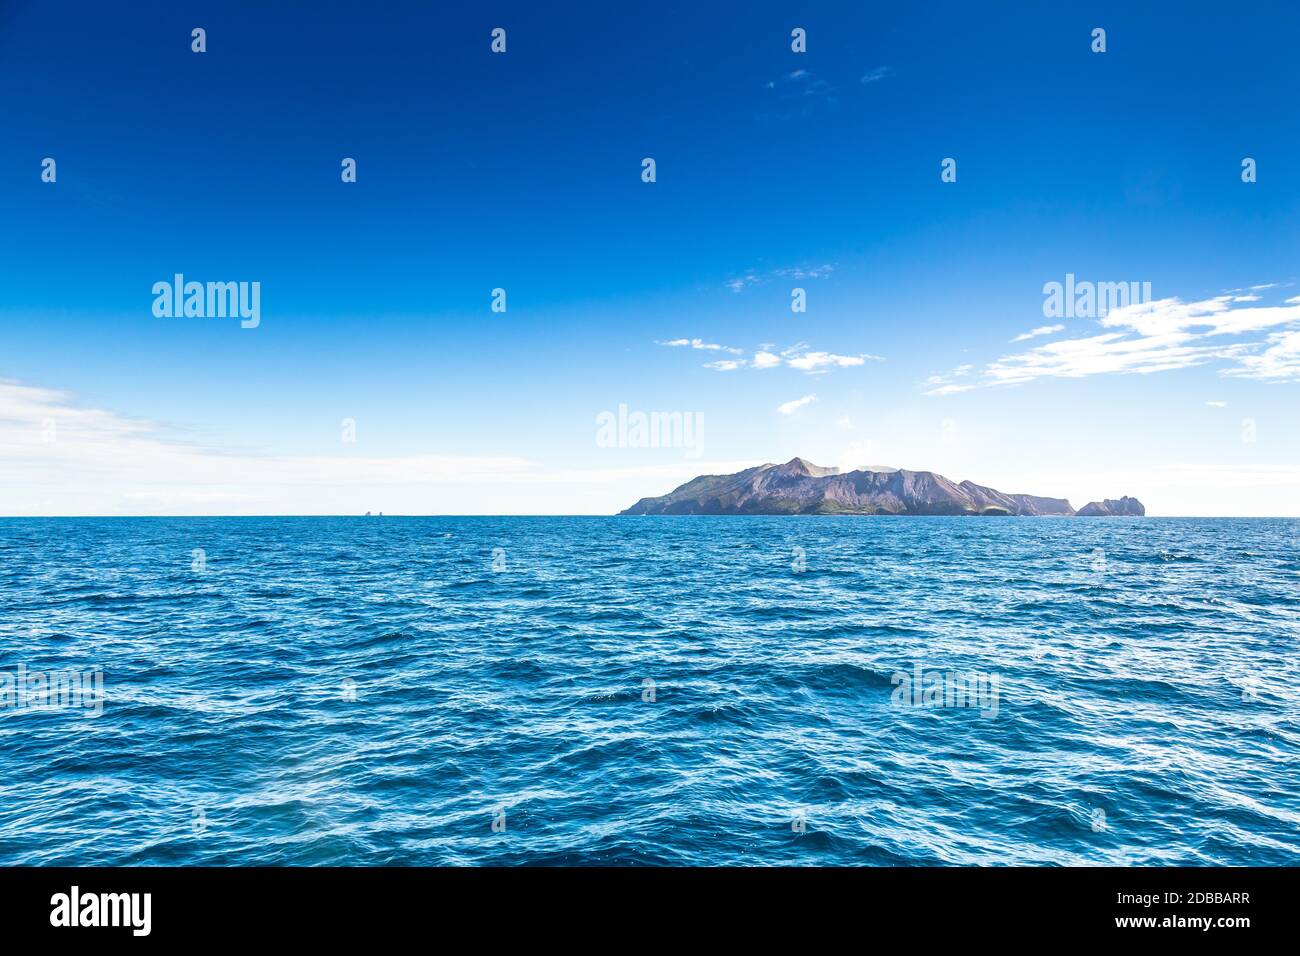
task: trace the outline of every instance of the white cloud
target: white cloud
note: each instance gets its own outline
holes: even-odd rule
[[[369,509],[413,513],[569,513],[618,510],[641,494],[646,480],[683,481],[702,473],[725,474],[749,467],[757,462],[688,460],[614,468],[552,470],[522,457],[433,455],[363,456],[350,444],[337,454],[285,455],[238,452],[195,440],[178,430],[80,405],[66,392],[0,380],[0,472],[5,478],[0,514],[138,514],[163,513],[356,514]],[[555,491],[501,495],[502,484]],[[567,492],[569,486],[608,485],[607,492]]]
[[[1175,297],[1132,305],[1113,310],[1100,320],[1102,327],[1122,329],[1146,336],[1152,336],[1187,331],[1201,337],[1243,333],[1257,331],[1300,320],[1300,305],[1289,308],[1274,306],[1232,308],[1232,296],[1224,295],[1188,304]]]
[[[765,105],[756,118],[765,119],[789,120],[797,117],[809,117],[821,109],[835,106],[839,101],[839,87],[825,78],[815,78],[811,72],[801,68],[783,74],[763,84],[766,90],[771,91],[766,97]]]
[[[976,385],[964,384],[942,384],[922,393],[926,396],[940,396],[968,391],[975,389]]]
[[[1241,356],[1238,361],[1238,367],[1225,370],[1224,375],[1252,378],[1269,381],[1283,381],[1300,380],[1300,329],[1270,334],[1267,339],[1268,347],[1258,354]]]
[[[1227,402],[1218,400],[1208,400],[1205,404],[1210,407],[1222,408],[1227,406]]]
[[[1037,327],[1029,331],[1016,336],[1010,342],[1014,344],[1023,341],[1059,332],[1064,330],[1066,326],[1058,324],[1058,325],[1045,326]]]
[[[723,351],[733,354],[742,354],[742,349],[706,342],[699,338],[688,339],[684,338],[674,339],[675,340],[660,341],[655,344],[670,347],[689,347],[696,350],[713,351]]]
[[[864,354],[851,356],[819,351],[803,351],[797,347],[784,353],[789,366],[805,372],[816,373],[835,367],[849,367],[862,366],[867,360],[878,361],[884,360],[879,356]]]
[[[793,278],[800,279],[811,278],[815,279],[824,278],[833,272],[834,268],[832,264],[827,263],[819,266],[786,268],[774,270],[773,275],[784,278]]]
[[[975,369],[973,364],[964,364],[954,368],[948,375],[931,375],[923,383],[926,388],[922,395],[929,396],[940,396],[972,390],[977,387],[972,384],[954,384],[951,379],[966,377]]]
[[[1059,341],[1035,348],[1029,352],[1005,357],[988,365],[985,370],[986,378],[994,384],[1014,384],[1028,382],[1043,377],[1076,378],[1105,373],[1149,373],[1191,367],[1229,354],[1230,349],[1220,346],[1191,344],[1195,337],[1186,333],[1173,333],[1157,336],[1128,337],[1123,333],[1107,333],[1086,338]]]
[[[790,415],[802,408],[816,401],[818,397],[814,394],[810,394],[797,399],[786,402],[777,407],[777,411],[783,415]]]
[[[1223,295],[1189,304],[1175,297],[1114,309],[1099,321],[1102,334],[1047,343],[1025,352],[1002,357],[984,368],[985,384],[1018,384],[1044,377],[1075,378],[1108,373],[1145,374],[1187,368],[1218,360],[1236,361],[1236,365],[1223,374],[1270,380],[1288,379],[1300,373],[1300,362],[1295,354],[1296,340],[1290,333],[1276,332],[1259,341],[1226,340],[1300,322],[1300,304],[1234,307],[1235,296]]]
[[[822,351],[810,351],[808,345],[802,342],[777,352],[772,351],[773,345],[761,345],[751,358],[745,358],[742,349],[710,343],[698,338],[665,340],[655,344],[671,347],[688,347],[695,350],[720,351],[737,356],[733,359],[721,359],[706,363],[704,367],[713,371],[730,372],[747,366],[756,369],[771,369],[785,364],[792,368],[812,374],[823,374],[830,369],[861,366],[867,361],[883,361],[883,357],[864,353],[856,355],[843,355]]]
[[[761,272],[751,269],[741,276],[732,278],[725,283],[726,287],[737,293],[751,286],[767,282],[774,278],[803,280],[808,279],[823,279],[831,275],[835,267],[833,263],[824,263],[819,265],[805,265],[784,267]]]
[[[877,82],[885,78],[891,70],[888,66],[879,66],[860,77],[860,84],[867,85]]]
[[[727,281],[726,286],[734,292],[738,293],[748,286],[755,284],[761,281],[757,275],[750,273],[740,277],[734,278]]]

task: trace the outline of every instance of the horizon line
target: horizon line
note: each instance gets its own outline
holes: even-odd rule
[[[788,518],[792,519],[813,518],[843,519],[866,518],[1003,518],[1040,520],[1049,519],[1074,519],[1079,515],[1005,515],[961,514],[945,515],[840,513],[836,514],[651,514],[629,515],[618,513],[540,513],[518,514],[451,513],[408,514],[402,513],[348,513],[285,514],[281,513],[214,514],[54,514],[0,515],[0,520],[172,519],[315,518],[578,518]],[[1149,519],[1210,520],[1300,520],[1300,515],[1148,515],[1131,515],[1083,516],[1085,520],[1114,520],[1137,521]]]

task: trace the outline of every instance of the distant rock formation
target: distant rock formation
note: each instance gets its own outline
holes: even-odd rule
[[[1113,499],[1106,499],[1100,502],[1090,502],[1077,512],[1078,517],[1145,516],[1145,507],[1135,498],[1124,496],[1117,500]]]
[[[664,496],[644,498],[624,511],[622,515],[827,514],[898,515],[1075,515],[1068,500],[1021,494],[1007,494],[968,481],[956,482],[936,473],[879,467],[841,473],[838,469],[818,466],[797,457],[783,464],[766,464],[729,475],[697,477]],[[1138,509],[1113,512],[1119,514],[1145,514],[1140,502],[1128,497],[1116,501],[1107,500],[1103,505]]]

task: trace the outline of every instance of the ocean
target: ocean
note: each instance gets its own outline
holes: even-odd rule
[[[705,865],[1300,864],[1299,520],[809,517],[329,518],[0,519],[0,864]]]

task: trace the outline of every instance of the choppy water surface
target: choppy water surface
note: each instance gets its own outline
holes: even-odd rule
[[[10,703],[0,712],[0,864],[1088,864],[1300,864],[1299,522],[1278,519],[636,518],[0,519],[0,672],[103,669],[104,708],[42,710]],[[912,705],[892,678],[930,672],[997,678],[997,708]]]

